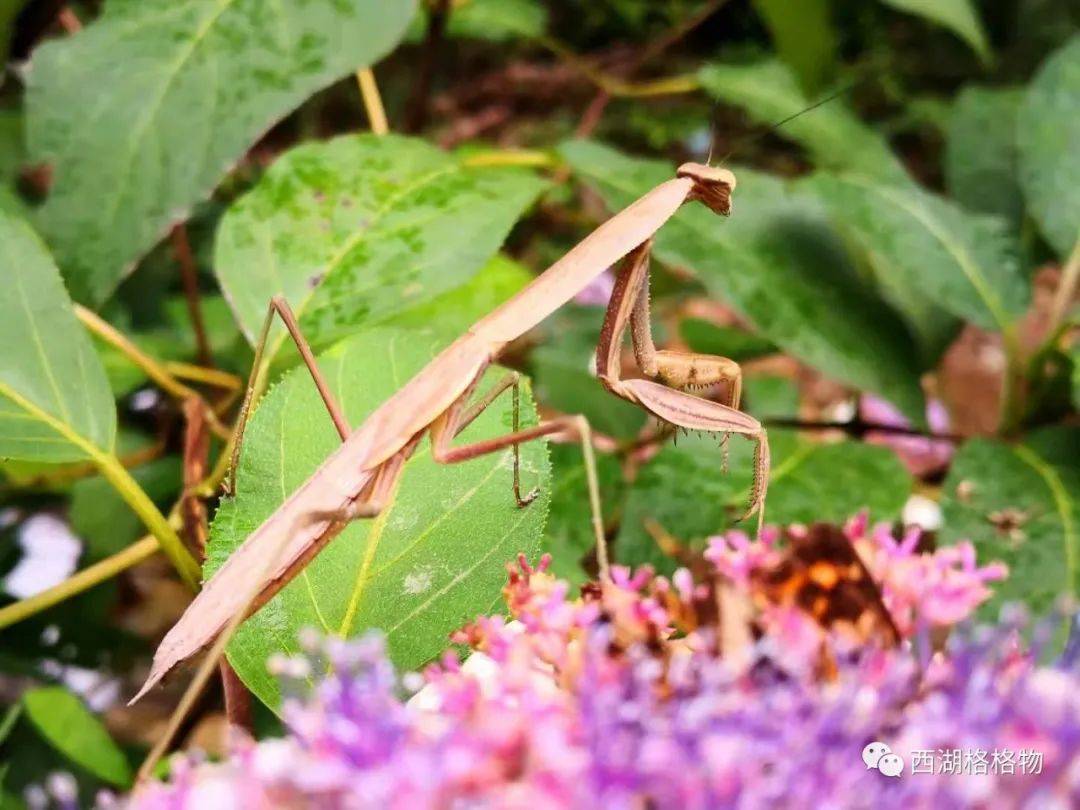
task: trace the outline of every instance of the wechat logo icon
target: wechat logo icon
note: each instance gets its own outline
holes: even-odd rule
[[[892,777],[898,777],[902,774],[904,767],[904,761],[899,755],[892,753],[888,745],[879,741],[874,741],[865,746],[862,752],[862,757],[867,769],[876,769],[885,776]]]

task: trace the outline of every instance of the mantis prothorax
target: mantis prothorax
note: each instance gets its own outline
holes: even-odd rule
[[[150,673],[134,702],[177,666],[266,602],[305,566],[351,519],[375,516],[387,506],[404,465],[425,433],[430,434],[433,457],[441,463],[455,463],[513,446],[515,498],[524,507],[536,494],[521,496],[518,482],[517,445],[556,432],[576,435],[583,447],[593,526],[602,581],[609,573],[589,423],[581,416],[563,416],[520,430],[508,434],[461,446],[452,446],[453,439],[505,390],[512,389],[517,403],[518,376],[510,374],[470,405],[483,374],[506,344],[525,333],[573,297],[610,266],[625,258],[605,318],[597,350],[597,373],[604,388],[676,428],[742,434],[756,442],[754,483],[745,517],[763,510],[769,465],[767,434],[757,420],[738,410],[741,374],[737,363],[722,357],[655,350],[649,329],[648,281],[652,235],[687,201],[698,200],[720,215],[729,215],[735,176],[726,170],[688,162],[678,169],[676,177],[659,185],[601,225],[518,294],[472,326],[356,428],[351,431],[325,383],[285,301],[272,300],[255,363],[256,370],[274,311],[282,317],[312,374],[342,438],[342,445],[215,572],[157,650]],[[629,324],[639,368],[648,379],[621,379],[618,360],[621,341]],[[721,384],[726,403],[706,399],[682,389]],[[237,454],[251,397],[251,384],[237,427]]]

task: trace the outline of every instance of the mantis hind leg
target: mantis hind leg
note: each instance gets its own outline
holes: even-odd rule
[[[451,408],[431,427],[432,454],[437,463],[451,464],[465,461],[512,447],[514,455],[514,484],[515,498],[519,507],[528,505],[540,493],[537,489],[522,498],[520,491],[519,470],[519,445],[525,442],[560,433],[570,433],[578,438],[582,446],[593,530],[596,544],[598,565],[602,579],[609,577],[609,563],[604,531],[597,473],[590,425],[584,416],[578,415],[558,417],[524,429],[519,429],[519,397],[520,375],[512,371],[488,391],[477,403],[466,409],[465,405],[476,386],[479,377]],[[451,446],[451,441],[507,388],[512,388],[514,398],[513,431],[505,435],[455,447]]]
[[[283,296],[276,295],[270,301],[255,349],[255,355],[233,436],[229,466],[224,485],[226,493],[235,493],[235,477],[240,458],[242,444],[247,423],[252,407],[259,376],[262,372],[263,357],[270,329],[275,313],[280,317],[299,351],[302,359],[315,384],[339,435],[344,442],[351,429],[319,368],[309,344],[303,334],[291,307]]]

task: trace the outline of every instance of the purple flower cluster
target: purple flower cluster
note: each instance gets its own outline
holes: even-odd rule
[[[994,631],[955,632],[945,649],[933,649],[930,629],[922,627],[899,648],[885,649],[830,637],[831,676],[787,665],[774,635],[752,640],[740,655],[728,655],[716,621],[705,621],[717,592],[682,571],[669,581],[644,571],[615,570],[611,584],[586,587],[581,599],[571,599],[567,585],[521,560],[504,591],[512,620],[483,616],[454,637],[472,651],[462,664],[453,653],[421,675],[396,676],[377,635],[351,642],[304,637],[305,656],[276,662],[289,693],[282,711],[290,732],[284,739],[236,742],[231,759],[214,764],[183,756],[174,760],[170,782],[145,784],[126,800],[131,808],[292,807],[693,808],[1072,807],[1080,805],[1080,671],[1070,663],[1038,664],[1045,634],[1036,627],[1030,647],[1020,642],[1026,623],[1013,612]],[[880,740],[907,764],[899,778],[866,766],[862,750]],[[979,570],[960,559],[944,567],[978,578]],[[1012,770],[1001,765],[1006,750],[1012,755]],[[979,602],[964,591],[969,610]],[[974,764],[980,751],[987,767]]]

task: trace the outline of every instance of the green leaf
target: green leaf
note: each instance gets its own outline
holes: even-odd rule
[[[1062,258],[1069,255],[1080,238],[1080,149],[1076,148],[1080,140],[1080,50],[1080,35],[1076,35],[1045,61],[1027,90],[1017,118],[1017,138],[1020,160],[1020,179],[1028,205],[1047,240]]]
[[[585,415],[594,430],[618,439],[630,439],[637,435],[647,418],[641,409],[608,393],[601,385],[592,370],[604,312],[601,308],[567,305],[556,314],[550,327],[550,337],[532,353],[531,364],[537,395],[544,404],[560,412]]]
[[[679,334],[692,351],[723,356],[739,362],[750,360],[776,353],[778,349],[772,342],[765,338],[736,327],[719,325],[707,320],[696,318],[686,318],[679,323]]]
[[[502,254],[496,254],[471,279],[461,286],[439,296],[428,303],[409,309],[387,321],[387,325],[406,328],[423,328],[433,326],[450,334],[462,334],[473,324],[521,291],[534,277],[524,265]]]
[[[76,319],[57,268],[39,238],[24,221],[0,212],[0,341],[5,357],[0,366],[0,457],[42,462],[76,461],[112,449],[116,428],[116,413],[105,375],[85,332]]]
[[[575,586],[583,584],[591,578],[581,563],[592,558],[595,546],[584,461],[580,443],[551,443],[550,449],[553,474],[550,509],[545,534],[545,550],[552,554],[551,572]],[[626,491],[620,459],[614,454],[596,453],[596,463],[603,516],[609,526],[618,519]]]
[[[375,519],[356,521],[338,536],[282,591],[242,627],[229,648],[229,659],[250,689],[271,707],[279,703],[278,684],[265,668],[268,655],[297,651],[296,632],[307,626],[351,638],[376,627],[386,635],[393,660],[401,669],[417,668],[446,648],[449,633],[494,605],[505,578],[505,566],[519,551],[536,558],[549,497],[550,472],[545,446],[535,442],[522,446],[522,488],[542,487],[540,498],[526,509],[517,509],[512,495],[511,450],[454,465],[435,464],[426,438],[407,466],[392,506]],[[305,368],[290,371],[263,399],[247,431],[237,482],[239,496],[223,503],[213,521],[206,569],[208,575],[304,481],[340,442]],[[319,363],[350,423],[355,426],[413,376],[446,341],[440,336],[413,331],[370,329],[338,344],[320,356]],[[456,440],[457,445],[511,431],[510,396],[505,394]],[[536,421],[531,400],[526,396],[523,425]],[[494,368],[481,386],[482,391],[503,373]]]
[[[787,192],[781,180],[740,168],[732,218],[726,222],[698,204],[686,205],[658,234],[653,254],[662,262],[692,270],[715,297],[726,301],[754,324],[758,332],[798,358],[859,389],[877,392],[898,406],[917,423],[922,423],[924,408],[919,382],[919,361],[913,344],[900,318],[857,279],[841,247],[825,223],[813,200]],[[619,210],[673,173],[667,163],[632,159],[600,144],[578,141],[562,145],[562,155],[587,183],[597,188],[610,210]]]
[[[870,257],[875,270],[905,289],[918,290],[953,314],[986,329],[1003,331],[1027,308],[1028,285],[1020,269],[1018,244],[997,218],[968,214],[949,201],[914,187],[890,186],[865,177],[819,173],[806,183],[819,196],[837,220],[847,227]]]
[[[721,453],[714,438],[678,437],[678,444],[665,446],[638,474],[628,498],[616,548],[619,562],[636,565],[647,563],[669,572],[676,564],[663,553],[645,527],[649,518],[690,548],[702,548],[705,538],[735,527],[732,521],[745,508],[753,470],[751,442],[732,438],[728,475],[721,474]],[[864,508],[876,519],[887,520],[898,516],[911,490],[913,480],[894,453],[886,448],[848,441],[831,444],[816,443],[801,439],[790,430],[774,429],[769,432],[773,461],[765,513],[767,522],[780,525],[821,521],[841,522]]]
[[[34,160],[52,163],[55,183],[39,217],[42,230],[55,252],[76,300],[100,305],[139,258],[199,201],[207,197],[225,173],[267,129],[319,89],[384,55],[398,42],[416,6],[412,0],[290,0],[269,4],[254,0],[110,0],[101,18],[76,35],[47,42],[35,50],[28,74],[28,140]]]
[[[786,0],[754,0],[753,5],[766,24],[778,54],[798,76],[802,89],[812,93],[820,89],[835,66],[836,42],[836,33],[830,18],[831,6],[830,0],[801,0],[797,3],[791,3]]]
[[[799,407],[799,390],[794,380],[786,377],[755,374],[744,378],[743,393],[743,408],[750,408],[758,419],[762,421],[772,418],[797,418]]]
[[[454,6],[447,25],[447,33],[453,37],[479,39],[498,42],[521,38],[534,38],[543,35],[547,27],[547,13],[545,7],[536,0],[466,0],[466,2]]]
[[[197,357],[196,339],[186,301],[182,296],[169,298],[165,303],[164,323],[157,322],[152,329],[134,330],[129,320],[120,318],[110,321],[147,354],[161,361],[195,361]],[[219,360],[239,341],[239,333],[231,310],[223,297],[216,295],[201,295],[200,302],[204,326],[214,358]],[[114,397],[125,396],[148,381],[146,373],[132,362],[128,356],[112,345],[94,336],[93,343],[106,372]]]
[[[959,93],[954,103],[947,128],[944,167],[949,194],[971,211],[1000,215],[1016,229],[1023,218],[1024,200],[1019,182],[1018,154],[1016,138],[1018,112],[1023,93],[1017,88],[989,88],[968,86]]]
[[[431,301],[468,281],[498,250],[509,230],[545,185],[534,173],[514,168],[472,168],[420,140],[396,136],[357,135],[297,147],[278,160],[251,192],[232,206],[221,222],[216,245],[215,270],[246,336],[254,343],[271,295],[283,294],[292,306],[309,341],[322,346],[366,326],[381,323]]]
[[[131,785],[132,775],[127,759],[100,722],[77,697],[61,686],[35,688],[24,693],[23,700],[28,717],[45,740],[68,759],[102,780],[119,787]]]
[[[102,477],[92,477],[79,480],[72,487],[69,504],[68,517],[72,530],[87,544],[81,562],[83,567],[120,551],[142,536],[146,530],[139,518],[129,509],[114,488]],[[132,477],[155,503],[162,506],[179,491],[182,482],[181,463],[177,455],[153,460],[131,470]]]
[[[6,183],[13,182],[25,161],[24,132],[24,124],[22,110],[13,108],[0,109],[0,178]]]
[[[992,57],[987,38],[976,8],[970,0],[883,0],[885,4],[899,10],[917,15],[948,28],[967,42],[984,63],[988,63]]]
[[[977,438],[966,443],[955,457],[943,487],[944,526],[939,535],[941,542],[952,543],[967,539],[975,544],[980,562],[1001,559],[1011,568],[1007,579],[995,585],[994,607],[1004,601],[1021,600],[1037,610],[1049,609],[1058,594],[1080,594],[1080,515],[1076,509],[1080,493],[1080,469],[1075,461],[1080,457],[1080,430],[1073,428],[1052,428],[1030,435],[1024,443],[1013,445]]]
[[[863,122],[838,98],[785,124],[775,133],[802,144],[819,166],[834,169],[850,169],[889,181],[904,184],[911,182],[907,172],[891,150],[884,138]],[[711,64],[703,67],[698,75],[704,89],[716,100],[744,108],[751,117],[763,126],[770,126],[806,109],[817,100],[804,95],[790,70],[778,61],[764,61],[747,65]]]

